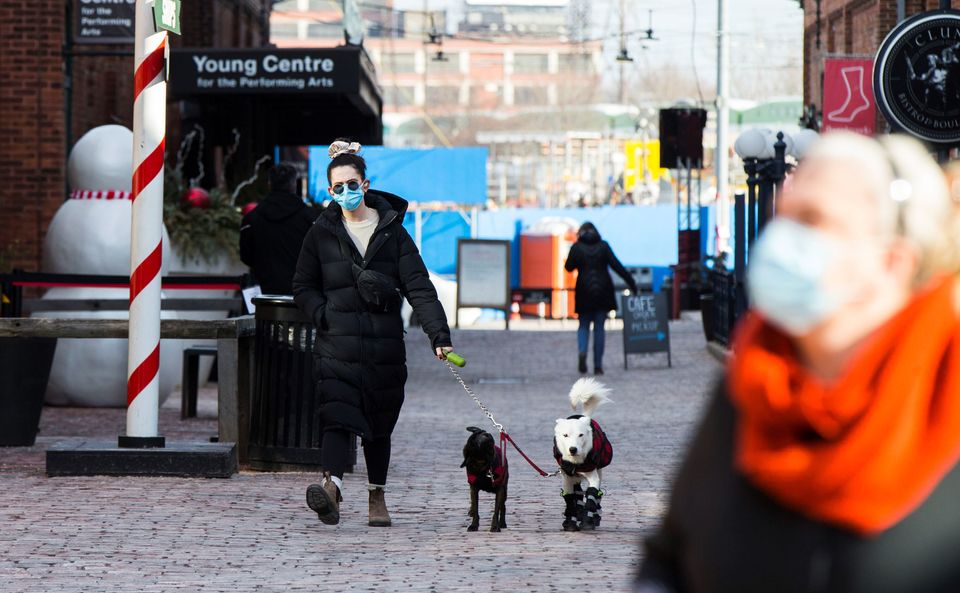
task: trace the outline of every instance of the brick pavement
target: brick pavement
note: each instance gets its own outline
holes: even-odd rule
[[[244,472],[230,480],[194,480],[159,478],[45,478],[42,453],[49,444],[73,436],[115,436],[124,423],[122,410],[45,409],[37,447],[0,450],[0,483],[4,491],[0,519],[0,592],[227,591],[563,591],[586,585],[593,591],[624,590],[639,558],[638,541],[662,511],[671,474],[719,367],[705,350],[698,319],[673,323],[674,369],[666,369],[665,357],[631,357],[631,370],[623,371],[620,332],[608,332],[605,378],[616,402],[596,414],[615,445],[614,463],[605,473],[604,522],[596,533],[563,533],[559,478],[541,479],[513,452],[506,531],[467,533],[468,489],[459,462],[467,425],[490,426],[445,368],[431,358],[425,338],[416,330],[409,334],[410,373],[405,408],[397,428],[387,497],[395,527],[367,528],[364,468],[346,477],[342,523],[336,527],[323,526],[305,506],[303,492],[313,475]],[[455,345],[470,361],[463,374],[523,448],[540,464],[550,464],[553,420],[568,413],[564,395],[576,377],[574,324],[532,324],[533,331],[455,331]],[[215,394],[209,387],[201,392],[200,419],[180,421],[175,396],[161,410],[161,430],[170,440],[204,439],[215,432]],[[481,497],[481,526],[489,523],[493,497]],[[603,567],[586,577],[579,565],[598,566]]]

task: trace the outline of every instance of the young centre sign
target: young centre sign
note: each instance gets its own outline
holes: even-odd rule
[[[327,49],[266,49],[174,51],[172,58],[172,75],[171,82],[174,94],[221,93],[318,92],[356,92],[359,85],[360,65],[355,54]]]

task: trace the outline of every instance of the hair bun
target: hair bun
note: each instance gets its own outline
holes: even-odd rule
[[[333,159],[343,154],[358,154],[361,148],[361,144],[357,142],[338,141],[333,142],[330,146],[328,152],[329,157]]]

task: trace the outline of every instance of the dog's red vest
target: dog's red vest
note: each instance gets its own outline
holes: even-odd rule
[[[611,463],[613,452],[612,444],[607,437],[596,420],[591,419],[591,425],[593,438],[591,451],[587,455],[583,463],[579,465],[574,466],[573,473],[569,473],[571,476],[577,473],[585,472],[589,472],[606,467]],[[554,456],[558,464],[563,468],[563,463],[562,454],[554,442]],[[584,417],[580,415],[574,415],[567,419],[575,419]]]
[[[494,445],[495,452],[493,464],[488,473],[480,474],[473,474],[467,469],[467,478],[469,484],[487,492],[493,492],[501,487],[505,482],[508,471],[508,463],[499,446]]]

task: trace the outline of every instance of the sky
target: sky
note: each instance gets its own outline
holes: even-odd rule
[[[627,15],[624,29],[628,32],[648,28],[649,10],[653,10],[653,29],[658,41],[641,43],[638,35],[628,38],[628,51],[635,60],[631,67],[641,69],[665,63],[675,65],[679,70],[696,74],[703,85],[710,89],[715,88],[716,74],[716,52],[717,0],[624,0]],[[732,89],[749,89],[742,77],[776,76],[789,79],[791,94],[799,95],[802,89],[803,13],[796,0],[727,0],[731,53]],[[612,66],[619,46],[620,0],[589,0],[592,8],[592,37],[605,39],[605,55]],[[460,0],[394,0],[394,8],[417,10],[440,10],[450,6],[460,6]]]

